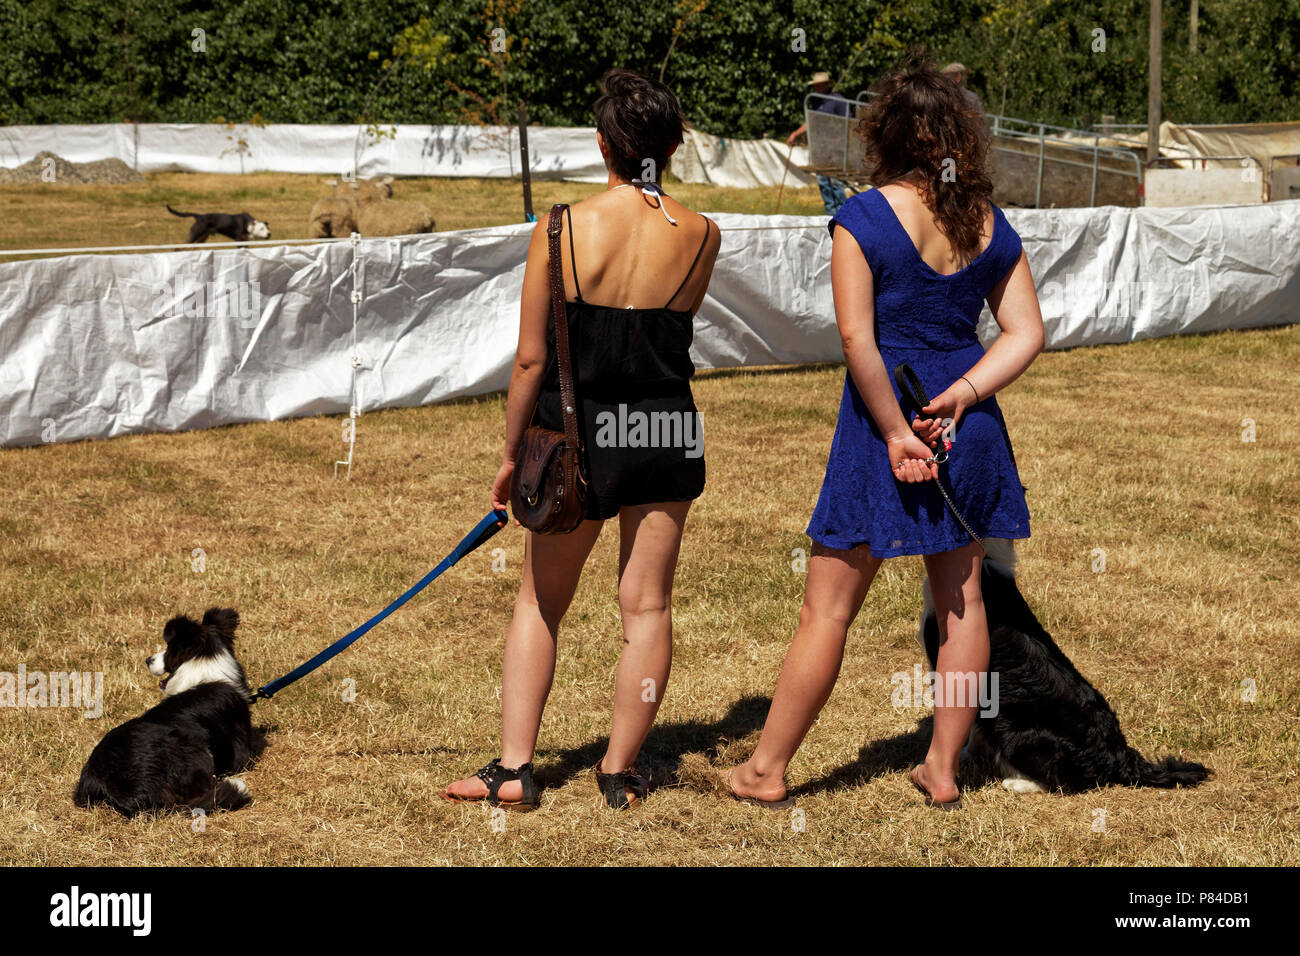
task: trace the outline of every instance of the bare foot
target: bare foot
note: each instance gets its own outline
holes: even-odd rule
[[[488,787],[476,774],[471,776],[455,781],[446,788],[443,795],[450,799],[466,801],[485,800],[488,795]],[[508,803],[521,801],[523,796],[522,783],[516,779],[502,783],[498,791],[498,799]]]
[[[723,774],[723,778],[726,785],[736,797],[757,799],[765,801],[780,801],[785,799],[787,795],[784,779],[780,777],[773,779],[771,775],[759,775],[748,761]]]
[[[937,773],[932,774],[927,764],[923,763],[913,768],[909,775],[914,785],[926,793],[937,803],[950,803],[959,799],[960,793],[954,778],[942,779]]]

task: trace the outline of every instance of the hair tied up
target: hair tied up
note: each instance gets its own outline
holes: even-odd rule
[[[602,94],[595,104],[596,127],[608,146],[610,169],[624,179],[641,179],[648,159],[654,164],[654,178],[659,178],[667,167],[670,154],[683,140],[686,123],[680,104],[670,89],[655,79],[622,69],[614,69],[605,74],[601,82]]]

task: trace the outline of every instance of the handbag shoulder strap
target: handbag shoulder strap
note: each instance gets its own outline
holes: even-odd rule
[[[563,211],[567,208],[567,204],[557,203],[551,209],[547,226],[550,287],[556,338],[556,349],[566,442],[575,450],[579,447],[575,392],[569,340],[561,261],[560,238]]]

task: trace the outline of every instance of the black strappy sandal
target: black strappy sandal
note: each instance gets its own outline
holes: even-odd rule
[[[452,794],[447,790],[443,790],[443,798],[452,802],[486,802],[495,807],[498,806],[517,811],[526,812],[537,809],[540,803],[540,792],[533,776],[532,762],[526,763],[515,769],[506,768],[501,765],[500,758],[494,758],[490,763],[477,771],[475,775],[488,787],[488,794],[483,797],[463,797]],[[516,802],[499,799],[499,789],[505,782],[521,781],[522,791],[521,799]]]
[[[634,764],[623,771],[607,774],[602,772],[600,762],[594,768],[598,790],[605,805],[612,809],[623,810],[635,807],[648,796],[650,781],[638,771]]]

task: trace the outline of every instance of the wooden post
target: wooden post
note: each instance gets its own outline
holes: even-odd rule
[[[526,106],[521,100],[518,104],[518,119],[520,139],[521,168],[525,222],[536,222],[536,218],[533,208],[531,189],[531,172],[528,149]]]
[[[1152,162],[1159,158],[1159,130],[1161,119],[1162,38],[1162,0],[1149,0],[1149,60],[1147,121],[1148,137],[1147,160]]]
[[[1189,31],[1189,50],[1193,53],[1197,53],[1198,35],[1199,5],[1199,0],[1191,0]]]

